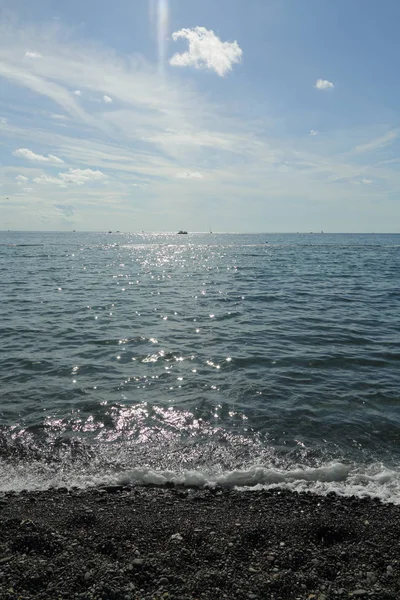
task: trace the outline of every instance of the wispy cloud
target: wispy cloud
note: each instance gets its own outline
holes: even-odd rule
[[[103,98],[104,103],[108,104],[113,102],[112,98],[110,96],[106,95],[104,95]]]
[[[363,178],[359,180],[351,180],[350,183],[354,185],[372,185],[374,180]]]
[[[53,184],[57,185],[66,186],[65,182],[59,178],[43,174],[39,176],[34,178],[33,181],[34,183],[47,185],[48,184]]]
[[[364,144],[355,147],[355,152],[361,153],[376,150],[380,148],[384,147],[390,144],[399,137],[399,131],[395,130],[392,130],[383,135],[376,138]]]
[[[76,212],[76,210],[74,206],[65,204],[56,204],[55,207],[58,210],[62,213],[64,217],[68,218],[74,216]]]
[[[310,130],[309,135],[311,136],[315,136],[319,135],[319,131],[317,130]]]
[[[206,69],[213,70],[222,77],[232,70],[233,66],[241,61],[243,52],[236,41],[232,42],[223,42],[214,32],[203,27],[196,27],[192,29],[185,28],[173,33],[171,38],[175,41],[182,38],[187,40],[189,44],[189,51],[182,53],[175,53],[169,61],[172,66],[192,66],[198,69]]]
[[[65,162],[58,157],[51,154],[49,154],[46,156],[34,153],[33,151],[27,148],[21,148],[14,151],[13,154],[14,156],[25,159],[30,161],[45,162],[56,164],[62,164]]]
[[[41,58],[42,58],[42,55],[38,52],[30,51],[26,51],[25,53],[25,57],[34,59]]]
[[[332,89],[335,87],[333,82],[329,81],[330,80],[318,79],[316,82],[314,87],[317,89],[322,90]]]
[[[203,179],[203,174],[199,172],[195,171],[184,171],[176,174],[176,178],[183,179]]]
[[[52,119],[60,121],[64,121],[68,119],[68,118],[66,115],[54,113],[49,113],[48,117],[49,116]]]
[[[77,96],[81,96],[82,92],[81,91],[77,89],[78,90],[74,90],[73,93],[73,94]]]
[[[78,169],[71,169],[67,172],[59,173],[59,176],[62,181],[66,183],[72,183],[78,185],[83,185],[88,182],[95,181],[103,181],[106,179],[106,175],[99,170],[83,169],[76,168]]]
[[[13,197],[16,208],[6,208],[16,224],[26,217],[26,227],[56,227],[66,215],[60,207],[74,207],[75,213],[90,228],[111,227],[110,219],[117,215],[114,227],[119,229],[121,221],[134,228],[139,221],[142,227],[166,228],[178,226],[173,220],[184,208],[196,223],[201,220],[206,198],[219,198],[213,209],[220,211],[221,219],[234,214],[233,205],[240,215],[251,211],[253,220],[262,219],[268,202],[277,205],[282,201],[331,202],[336,207],[349,201],[349,189],[353,201],[382,197],[399,189],[400,177],[396,163],[393,168],[378,166],[375,155],[354,153],[354,147],[374,150],[386,144],[387,129],[334,132],[324,125],[323,145],[319,138],[279,131],[273,126],[253,122],[248,112],[229,113],[222,94],[214,104],[211,90],[201,91],[194,83],[169,71],[162,78],[157,63],[151,64],[137,56],[119,56],[111,50],[65,33],[61,25],[43,30],[30,27],[16,32],[0,26],[0,77],[22,90],[18,107],[2,105],[5,116],[14,115],[1,125],[2,144],[8,145],[9,153],[1,167],[2,193]],[[218,54],[222,42],[216,37],[216,53],[200,51],[193,67],[211,69],[221,75],[226,74],[238,60],[222,59]],[[29,195],[30,215],[18,209],[16,194],[22,191],[23,180],[15,180],[21,174],[34,184]],[[35,119],[18,119],[27,110],[23,90],[30,91]],[[29,61],[23,56],[27,47],[39,49],[45,59]],[[25,161],[12,159],[11,151],[18,147]],[[66,115],[68,127],[60,128],[60,120],[50,115]],[[104,97],[112,93],[113,109],[105,104]],[[19,208],[28,201],[20,197]],[[83,103],[77,91],[89,101]],[[349,181],[361,182],[350,187]]]
[[[28,177],[21,175],[19,175],[15,177],[15,180],[19,183],[24,183],[28,181]]]
[[[63,186],[70,184],[81,186],[91,182],[104,182],[106,178],[105,174],[99,170],[72,168],[65,172],[60,172],[57,177],[51,176],[44,174],[33,179],[34,182],[40,184],[53,184]]]

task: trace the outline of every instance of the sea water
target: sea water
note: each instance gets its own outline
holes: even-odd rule
[[[272,487],[375,496],[400,504],[400,234],[254,234],[52,233],[2,232],[0,236],[0,490],[43,489],[52,486],[89,486],[101,483],[207,485]]]

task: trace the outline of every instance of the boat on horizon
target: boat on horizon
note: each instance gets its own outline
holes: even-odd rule
[[[180,235],[188,234],[188,232],[184,230],[179,230],[178,233]]]

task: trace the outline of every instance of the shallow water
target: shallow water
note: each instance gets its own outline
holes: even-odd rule
[[[371,494],[400,503],[400,412],[399,408],[400,358],[400,235],[299,234],[295,235],[171,234],[29,233],[5,232],[0,233],[0,276],[1,320],[0,489],[18,489],[56,485],[91,485],[99,481],[218,483],[225,485],[281,485],[324,492],[334,489],[343,493]]]

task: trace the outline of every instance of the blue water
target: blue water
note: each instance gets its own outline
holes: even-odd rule
[[[0,489],[42,488],[52,485],[92,485],[101,481],[160,483],[170,480],[185,483],[219,482],[225,485],[282,485],[324,493],[332,489],[342,493],[372,494],[400,503],[400,235],[300,234],[295,235],[175,234],[32,233],[2,232],[0,236],[1,361],[0,366]]]

